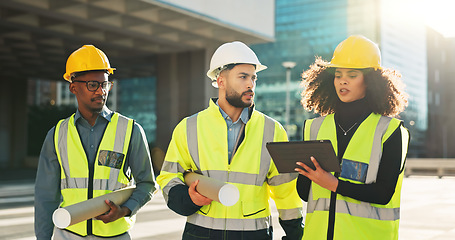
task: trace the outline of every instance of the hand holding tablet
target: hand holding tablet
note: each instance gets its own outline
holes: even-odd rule
[[[328,140],[316,140],[314,141],[304,141],[282,142],[270,142],[266,144],[266,146],[277,168],[280,173],[294,173],[296,168],[302,168],[295,162],[302,162],[311,168],[315,169],[314,165],[310,158],[312,156],[316,159],[321,167],[328,172],[340,172],[341,170],[340,164],[333,149],[331,142]]]

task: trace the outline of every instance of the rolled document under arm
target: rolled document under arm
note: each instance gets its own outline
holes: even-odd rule
[[[197,191],[202,195],[206,197],[221,203],[226,206],[231,206],[238,202],[239,196],[239,191],[236,186],[220,181],[216,179],[192,172],[186,172],[184,178],[185,178],[185,182],[189,187],[194,181],[199,180],[197,187]]]
[[[136,187],[128,187],[104,195],[71,205],[61,208],[56,209],[53,214],[52,218],[55,226],[62,229],[85,220],[93,218],[98,216],[110,210],[110,208],[105,202],[106,199],[110,200],[116,204],[120,205],[127,201]]]

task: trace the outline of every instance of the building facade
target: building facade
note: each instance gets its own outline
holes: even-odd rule
[[[257,84],[257,108],[280,121],[286,126],[291,139],[297,140],[302,139],[302,126],[305,119],[314,117],[314,115],[303,110],[300,104],[300,76],[318,56],[329,62],[337,44],[351,35],[359,34],[367,37],[378,44],[381,50],[383,66],[395,69],[401,73],[409,96],[409,106],[404,113],[399,116],[411,131],[412,138],[409,156],[416,157],[423,156],[424,135],[427,129],[427,66],[425,25],[419,20],[417,15],[409,15],[401,17],[406,1],[381,0],[364,1],[360,0],[338,0],[322,1],[300,0],[282,0],[276,2],[276,41],[272,43],[257,44],[253,46],[260,60],[270,68],[258,74],[259,80]],[[298,64],[292,69],[291,78],[291,109],[290,124],[284,122],[286,88],[285,69],[280,64],[285,61],[293,61]]]
[[[132,109],[123,102],[118,101],[107,104],[114,110],[124,108],[126,112],[134,117],[139,118],[155,146],[166,150],[174,128],[181,119],[208,106],[208,99],[217,93],[205,75],[209,65],[210,58],[217,47],[226,42],[239,40],[249,44],[274,41],[275,0],[262,0],[259,8],[256,2],[214,0],[208,1],[199,0],[191,1],[164,0],[68,1],[38,0],[31,1],[13,0],[0,1],[0,11],[3,15],[0,19],[0,80],[3,86],[0,90],[0,109],[3,116],[0,121],[0,168],[31,166],[36,165],[37,160],[27,161],[28,152],[23,149],[28,149],[29,127],[51,129],[47,126],[41,127],[35,124],[41,119],[37,118],[30,122],[29,115],[38,111],[29,107],[34,102],[60,108],[58,104],[74,107],[74,100],[71,95],[65,95],[68,91],[67,84],[62,78],[65,68],[66,59],[73,51],[86,44],[92,44],[104,51],[109,58],[111,65],[117,69],[113,77],[119,82],[117,99],[141,104],[145,97],[130,92],[123,98],[121,91],[124,80],[133,86],[140,78],[144,82],[129,90],[143,94],[155,94],[155,99],[148,100],[153,106],[142,105]],[[154,117],[128,112],[154,111]],[[116,99],[114,90],[109,99]],[[38,83],[36,79],[52,81]],[[132,87],[127,84],[122,90]],[[30,94],[24,97],[24,91]],[[61,118],[54,112],[55,118]],[[40,109],[44,112],[48,109]]]

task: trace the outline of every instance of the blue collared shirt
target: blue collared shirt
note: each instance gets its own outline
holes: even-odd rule
[[[38,240],[51,238],[54,226],[52,220],[52,213],[60,204],[61,192],[60,194],[61,168],[56,153],[54,143],[54,136],[55,126],[48,133],[43,144],[40,155],[35,185],[35,233]],[[132,216],[151,199],[153,193],[156,189],[148,144],[143,128],[139,124],[135,122],[133,128],[130,145],[130,149],[125,164],[125,168],[129,167],[136,183],[136,189],[128,200],[122,205],[128,207],[131,211]],[[82,116],[78,110],[75,115],[74,121],[90,166],[94,164],[98,147],[100,143],[107,125],[111,120],[113,112],[105,106],[92,127]]]
[[[239,118],[236,122],[231,121],[233,120],[220,108],[219,109],[222,115],[225,120],[227,125],[228,147],[228,155],[229,163],[232,156],[232,155],[238,136],[239,138],[240,130],[243,123],[245,126],[249,119],[249,115],[248,112],[249,108],[244,108]],[[216,103],[218,107],[219,106],[217,101]]]

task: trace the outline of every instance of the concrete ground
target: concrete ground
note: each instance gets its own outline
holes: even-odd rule
[[[404,179],[402,191],[401,217],[400,228],[400,240],[455,240],[455,177],[445,177],[441,178],[426,176],[411,176]],[[14,182],[0,178],[0,239],[14,239],[29,240],[34,239],[33,228],[33,184],[33,172],[15,173],[10,172],[5,174],[17,175],[25,174],[28,179],[21,179]],[[181,234],[185,222],[185,218],[174,213],[168,209],[161,194],[157,194],[138,214],[137,222],[132,231],[133,238],[137,240],[148,239],[181,239]],[[281,239],[283,232],[278,223],[276,210],[272,212],[274,229],[274,239]]]

